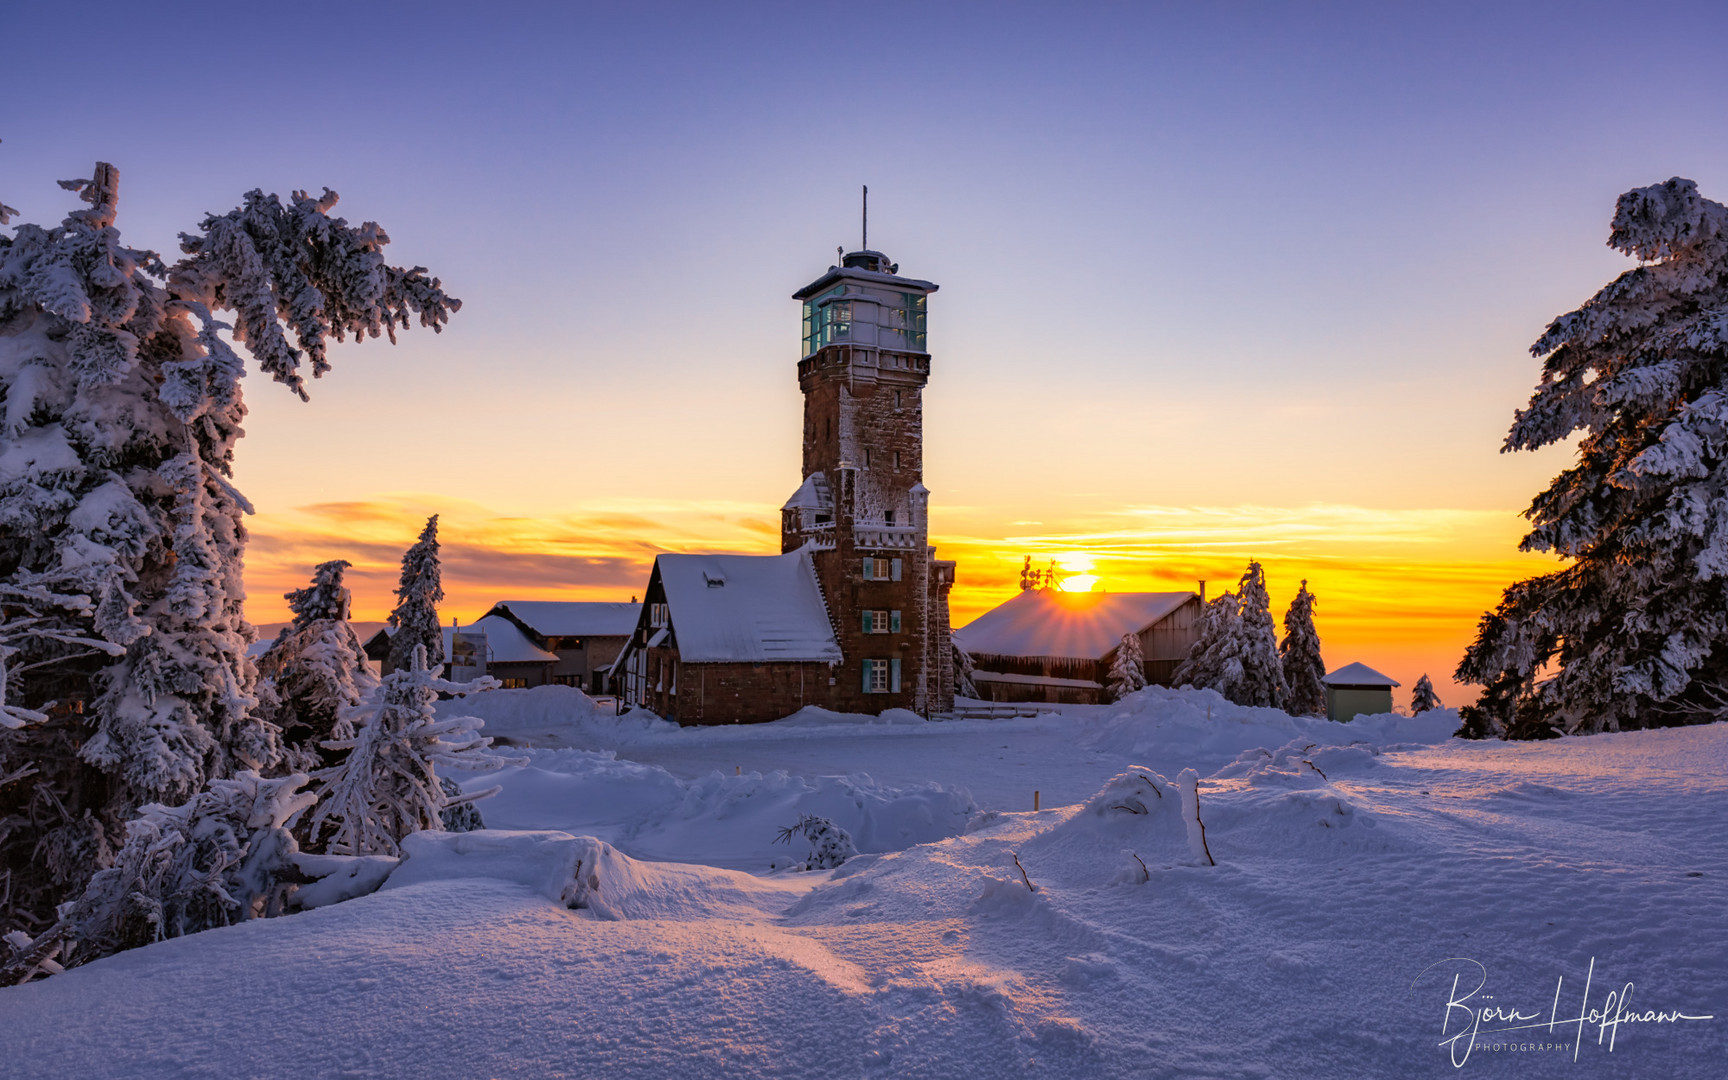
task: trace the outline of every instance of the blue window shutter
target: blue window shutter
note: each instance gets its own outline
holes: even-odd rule
[[[862,632],[867,633],[872,632],[872,613],[868,610],[861,612],[862,618]]]
[[[891,562],[891,580],[897,581],[901,580],[902,572],[902,559],[893,559]]]
[[[869,557],[864,557],[862,565],[862,575],[864,580],[873,580],[874,560]]]
[[[897,633],[901,631],[901,611],[895,610],[890,612],[890,632]]]
[[[890,667],[890,691],[896,693],[900,692],[901,686],[901,660],[898,658],[894,658],[889,661]]]
[[[873,661],[867,659],[862,662],[862,691],[868,694],[871,690],[871,681]]]

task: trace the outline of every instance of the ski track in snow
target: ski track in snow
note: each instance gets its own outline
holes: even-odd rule
[[[156,943],[0,995],[0,1074],[22,1076],[1116,1077],[1721,1076],[1728,1049],[1728,724],[1521,744],[1449,742],[1450,714],[1329,725],[1155,688],[1120,705],[1037,719],[867,726],[816,716],[768,726],[682,731],[598,715],[557,694],[470,700],[496,733],[533,748],[531,766],[471,778],[506,786],[495,807],[510,826],[596,835],[617,845],[597,887],[609,906],[569,911],[534,886],[559,835],[473,834],[519,872],[499,873],[449,844],[379,892],[315,911]],[[1547,1013],[1558,976],[1573,1013],[1593,957],[1592,1003],[1631,980],[1635,1006],[1715,1014],[1724,1020],[1621,1027],[1611,1053],[1588,1027],[1579,1053],[1476,1050],[1459,1070],[1438,1044],[1451,977],[1422,969],[1452,956],[1486,964],[1496,1004]],[[796,856],[764,834],[813,806],[875,842],[837,872],[756,875],[769,855]],[[1173,776],[1188,764],[1202,772],[1200,811],[1216,867],[1194,864]],[[1162,775],[1113,779],[1136,764]],[[1028,813],[1033,786],[1047,809]]]

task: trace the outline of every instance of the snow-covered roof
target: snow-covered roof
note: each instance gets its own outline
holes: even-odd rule
[[[1401,686],[1399,682],[1359,662],[1354,662],[1325,675],[1321,682],[1329,686],[1340,687],[1390,687]]]
[[[464,633],[483,632],[486,638],[488,663],[520,663],[557,661],[557,655],[535,645],[515,623],[500,615],[488,615],[467,626],[461,628]],[[445,628],[446,652],[450,647],[450,627]]]
[[[1117,646],[1124,634],[1141,632],[1195,598],[1194,592],[1121,593],[1027,590],[954,632],[954,640],[970,654],[1033,657],[1101,658]]]
[[[487,617],[506,609],[524,624],[543,636],[627,636],[635,629],[641,604],[620,602],[525,601],[503,601],[495,604]]]
[[[783,506],[782,510],[801,509],[810,509],[815,510],[830,509],[832,505],[831,495],[823,472],[818,471],[810,474]]]
[[[395,636],[398,628],[386,624],[365,640],[363,646],[370,659],[383,660],[388,650],[388,641]],[[442,657],[428,657],[428,664],[441,664],[447,662],[452,654],[452,643],[454,628],[450,626],[441,626],[441,637],[443,653]],[[463,632],[468,632],[469,627],[462,627]]]
[[[657,557],[656,566],[669,608],[671,625],[681,659],[686,662],[841,661],[841,657],[807,549],[774,556],[663,554]]]

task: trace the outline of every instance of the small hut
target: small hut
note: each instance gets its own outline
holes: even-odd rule
[[[1338,722],[1348,722],[1357,716],[1389,713],[1393,711],[1392,688],[1402,684],[1360,662],[1346,665],[1326,675],[1322,680],[1325,686],[1328,718]]]

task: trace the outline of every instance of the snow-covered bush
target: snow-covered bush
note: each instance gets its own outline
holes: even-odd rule
[[[955,689],[956,695],[978,701],[979,696],[973,677],[975,670],[975,663],[971,655],[956,641],[952,641],[954,655]]]
[[[1619,197],[1608,244],[1639,261],[1575,311],[1556,318],[1530,350],[1543,360],[1540,380],[1527,406],[1516,414],[1504,450],[1537,450],[1579,434],[1576,465],[1560,473],[1525,512],[1533,526],[1520,549],[1552,553],[1570,561],[1565,568],[1512,585],[1494,611],[1484,616],[1456,677],[1486,687],[1477,704],[1460,710],[1467,731],[1529,737],[1720,720],[1728,716],[1728,516],[1720,512],[1728,497],[1728,206],[1702,197],[1693,182],[1678,177]]]
[[[837,868],[859,853],[852,837],[847,831],[825,818],[804,813],[794,825],[780,828],[775,841],[790,844],[794,836],[801,835],[811,843],[811,853],[802,867],[807,870],[824,870]]]
[[[1441,707],[1442,703],[1435,692],[1428,675],[1424,672],[1415,685],[1412,692],[1411,713],[1415,715]]]
[[[1109,670],[1107,689],[1111,701],[1118,701],[1130,694],[1144,688],[1146,684],[1143,667],[1143,653],[1138,635],[1131,632],[1123,635],[1114,654]]]
[[[1279,646],[1282,667],[1287,693],[1284,709],[1292,715],[1321,716],[1326,714],[1325,688],[1323,682],[1325,671],[1318,634],[1313,622],[1314,596],[1307,590],[1304,578],[1284,617],[1284,637]]]
[[[190,798],[211,779],[281,765],[276,727],[255,714],[255,670],[244,654],[254,635],[242,612],[246,501],[229,480],[245,409],[238,384],[246,365],[229,341],[237,343],[273,377],[304,397],[303,361],[318,375],[328,368],[327,340],[394,334],[413,317],[437,331],[459,304],[422,270],[387,266],[381,250],[389,239],[375,223],[353,226],[329,214],[336,196],[277,198],[254,190],[235,211],[208,217],[180,242],[183,257],[173,263],[122,244],[115,225],[118,171],[100,163],[91,179],[63,183],[89,205],[52,228],[22,223],[0,240],[0,577],[11,586],[57,577],[56,592],[90,597],[91,606],[65,624],[71,637],[117,646],[115,656],[69,655],[66,642],[38,635],[8,657],[7,704],[36,713],[59,701],[54,721],[29,725],[0,745],[0,778],[26,765],[37,771],[33,782],[0,792],[0,819],[26,824],[0,830],[0,864],[10,871],[7,918],[36,926],[108,856],[101,834],[115,835],[135,806]],[[77,829],[91,858],[71,883],[37,854],[54,830]]]
[[[401,838],[419,830],[441,828],[447,808],[494,794],[496,788],[452,798],[444,789],[436,766],[473,770],[525,764],[525,759],[501,757],[487,751],[492,739],[478,734],[484,721],[468,716],[439,718],[432,707],[440,692],[461,695],[497,687],[497,680],[486,678],[460,684],[437,678],[425,669],[425,648],[417,648],[407,669],[388,674],[370,701],[342,711],[335,738],[325,743],[328,749],[348,751],[343,763],[313,775],[322,786],[309,826],[320,837],[327,822],[331,831],[323,845],[329,853],[355,855],[398,855]]]
[[[96,873],[78,899],[62,908],[59,924],[35,943],[39,950],[57,935],[68,944],[61,961],[67,967],[159,940],[283,912],[286,900],[301,878],[293,860],[298,848],[289,830],[295,818],[313,802],[304,773],[266,779],[248,770],[231,779],[218,779],[180,806],[146,805],[126,825],[126,838],[111,866]]]
[[[437,534],[438,515],[431,515],[417,542],[404,553],[396,596],[399,601],[389,617],[389,626],[395,629],[389,640],[389,652],[383,668],[386,673],[407,669],[416,649],[423,649],[430,665],[435,668],[444,661],[441,630],[437,607],[443,598]]]
[[[285,594],[294,618],[257,662],[260,676],[269,683],[271,706],[265,712],[281,730],[285,743],[317,755],[322,741],[331,739],[340,711],[358,704],[376,690],[379,681],[368,664],[362,644],[349,622],[350,593],[341,580],[349,562],[337,559],[317,566],[311,586]]]

